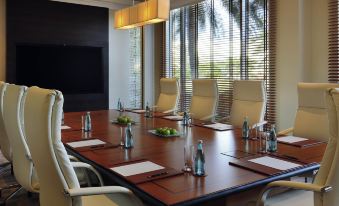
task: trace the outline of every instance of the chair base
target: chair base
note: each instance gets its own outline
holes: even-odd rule
[[[0,201],[0,206],[2,205],[6,205],[7,201],[11,199],[12,198],[23,189],[23,187],[19,185],[10,185],[14,187],[11,188],[16,188],[12,193],[1,202]],[[2,189],[1,191],[0,189],[0,195],[1,193]],[[6,187],[6,189],[10,189],[8,188]]]

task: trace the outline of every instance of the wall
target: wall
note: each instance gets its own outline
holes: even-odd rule
[[[129,34],[128,30],[118,30],[114,29],[114,11],[110,10],[109,13],[109,25],[108,23],[109,31],[109,109],[117,108],[118,97],[122,99],[120,100],[124,103],[128,101],[128,81],[129,55]]]
[[[328,80],[328,21],[328,0],[312,0],[311,15],[312,26],[311,30],[312,40],[312,47],[311,51],[312,51],[311,63],[312,67],[311,76],[311,82],[327,82]]]
[[[0,81],[4,81],[5,79],[6,58],[6,8],[5,10],[6,6],[5,3],[7,2],[4,0],[0,0]]]
[[[119,98],[125,105],[125,107],[129,107],[128,102],[128,79],[129,71],[128,73],[129,63],[129,34],[128,30],[120,30],[114,29],[114,11],[110,9],[109,14],[109,81],[109,108],[112,109],[117,107],[117,102]],[[144,86],[144,103],[149,102],[150,106],[154,104],[154,80],[153,82],[154,74],[154,60],[153,43],[152,39],[154,34],[152,25],[148,25],[143,28],[144,36],[144,80],[143,78]]]
[[[298,104],[297,97],[297,82],[327,82],[328,56],[328,28],[327,23],[328,21],[327,0],[278,0],[278,6],[277,10],[278,14],[277,47],[277,107],[277,125],[279,130],[285,129],[293,126],[294,122],[295,113]]]

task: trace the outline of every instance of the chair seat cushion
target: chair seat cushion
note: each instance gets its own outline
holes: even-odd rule
[[[292,190],[292,191],[285,192],[275,196],[268,198],[265,205],[270,206],[312,206],[314,205],[313,196],[313,192],[309,191],[296,190]]]
[[[106,206],[138,206],[138,205],[142,206],[142,204],[136,197],[129,195],[113,194],[109,194],[111,195],[102,195],[82,196],[81,198],[82,202],[82,206],[91,206],[95,205]]]

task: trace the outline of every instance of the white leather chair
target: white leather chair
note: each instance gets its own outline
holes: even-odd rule
[[[208,121],[209,120],[213,120],[216,114],[217,105],[219,96],[218,91],[217,80],[209,79],[195,79],[192,81],[193,85],[193,93],[191,101],[190,109],[191,117],[195,119],[204,120]]]
[[[325,93],[326,89],[331,88],[335,88],[339,87],[339,84],[327,83],[298,83],[298,108],[297,110],[293,128],[290,128],[283,131],[279,132],[280,135],[284,135],[291,134],[295,136],[316,139],[316,140],[327,141],[329,136],[328,123],[326,104],[324,98]]]
[[[12,151],[7,134],[5,129],[3,117],[3,97],[6,90],[8,84],[4,82],[0,81],[0,148],[3,155],[9,162],[12,162]]]
[[[238,127],[242,127],[244,120],[246,116],[248,117],[249,125],[253,126],[253,125],[257,124],[258,126],[262,125],[266,123],[264,120],[266,104],[267,99],[266,96],[265,86],[263,81],[251,80],[235,80],[233,86],[233,100],[231,108],[230,117],[230,123],[234,126]]]
[[[29,192],[39,192],[39,185],[37,177],[33,168],[33,164],[31,160],[31,156],[22,132],[22,112],[20,111],[22,108],[21,104],[27,87],[8,84],[5,93],[3,97],[3,116],[5,127],[6,132],[7,132],[10,144],[14,146],[12,151],[13,159],[13,169],[15,177],[18,183]]]
[[[156,106],[156,110],[160,112],[167,113],[177,110],[177,107],[179,99],[180,94],[179,83],[178,79],[174,78],[161,78],[160,81],[160,93]]]
[[[338,205],[339,199],[339,194],[338,196],[339,188],[339,154],[338,135],[339,101],[339,89],[337,88],[335,89],[328,89],[326,93],[326,98],[329,124],[329,138],[326,149],[324,155],[322,159],[321,166],[312,184],[299,182],[285,181],[277,181],[270,183],[267,187],[262,193],[257,203],[258,206],[264,206],[266,201],[267,196],[271,190],[277,187],[285,187],[293,189],[311,191],[315,194],[313,196],[314,202],[314,206],[334,206]],[[269,205],[274,206],[276,202],[274,196],[270,201]],[[285,202],[284,206],[285,205],[293,205],[293,202]]]
[[[76,175],[61,140],[61,126],[63,99],[62,94],[58,91],[43,89],[36,87],[32,87],[28,89],[24,109],[24,122],[26,138],[31,152],[32,158],[38,174],[40,182],[40,206],[64,206],[99,205],[103,206],[108,205],[142,205],[141,201],[129,190],[125,188],[117,186],[96,187],[80,188]]]
[[[15,177],[18,183],[29,192],[39,192],[39,182],[31,157],[30,151],[27,145],[27,143],[23,129],[24,122],[23,121],[23,106],[25,98],[27,87],[12,84],[8,84],[5,92],[3,96],[3,117],[4,121],[5,129],[8,135],[10,145],[14,145],[12,154],[13,158],[13,169]],[[94,173],[98,175],[97,171],[89,165],[81,162],[72,162],[72,166],[77,169],[77,177],[81,176],[80,180],[86,179],[86,169],[90,170]],[[98,176],[99,181],[103,182],[100,176]]]

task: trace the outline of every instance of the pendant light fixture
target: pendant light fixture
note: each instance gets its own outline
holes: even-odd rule
[[[169,16],[170,6],[170,0],[147,0],[149,1],[142,2],[127,8],[122,9],[115,12],[115,29],[128,29],[140,26],[144,26],[144,25],[156,23],[168,20]]]

